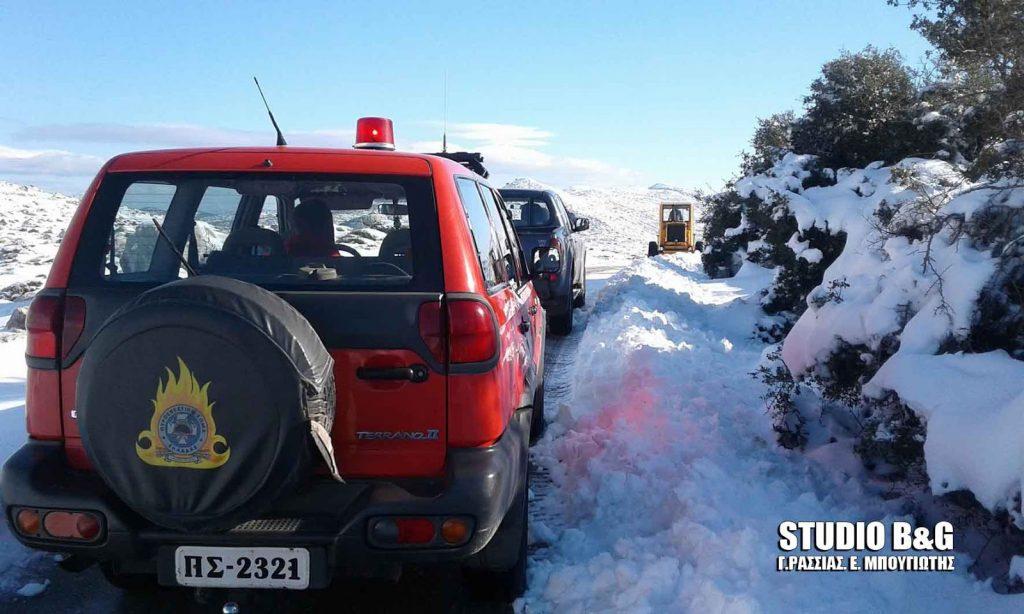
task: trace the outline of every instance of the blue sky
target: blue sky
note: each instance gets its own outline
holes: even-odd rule
[[[179,146],[273,143],[273,137],[250,78],[258,74],[290,144],[350,146],[355,119],[366,114],[393,117],[400,148],[422,151],[436,147],[441,131],[443,75],[447,70],[449,141],[457,146],[483,151],[498,180],[523,175],[559,185],[668,183],[688,187],[717,187],[734,172],[758,116],[800,107],[802,97],[823,63],[844,49],[895,46],[915,65],[928,46],[909,26],[910,15],[879,0],[736,0],[679,2],[298,2],[15,2],[0,4],[0,84],[0,178],[80,193],[103,160],[122,151]]]

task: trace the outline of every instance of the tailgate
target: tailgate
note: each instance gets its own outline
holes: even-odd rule
[[[341,472],[347,476],[413,476],[438,475],[443,471],[446,451],[446,413],[447,381],[443,367],[432,355],[419,334],[418,315],[423,303],[440,303],[441,295],[437,293],[383,293],[310,293],[280,294],[310,321],[335,360],[334,371],[337,389],[337,406],[332,434],[335,452]],[[400,369],[412,368],[426,375],[421,379],[403,379]]]

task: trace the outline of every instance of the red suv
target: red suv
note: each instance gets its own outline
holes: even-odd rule
[[[69,226],[44,289],[33,302],[28,319],[27,444],[8,460],[0,477],[6,515],[15,535],[28,547],[71,553],[100,564],[108,579],[123,586],[157,578],[162,585],[304,589],[326,586],[337,572],[389,573],[406,563],[458,563],[475,586],[514,598],[525,586],[527,523],[527,445],[543,428],[544,315],[503,199],[484,179],[447,158],[389,151],[390,122],[360,124],[364,149],[242,148],[142,152],[116,156],[99,172]]]

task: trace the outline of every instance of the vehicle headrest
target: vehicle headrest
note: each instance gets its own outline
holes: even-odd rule
[[[379,251],[379,257],[386,258],[403,258],[407,257],[411,246],[411,234],[409,229],[395,229],[388,233],[382,241]]]
[[[550,222],[550,210],[545,206],[532,201],[522,207],[523,218],[527,220],[530,225],[544,225]]]
[[[283,240],[277,232],[260,227],[244,227],[232,231],[225,240],[222,250],[225,253],[238,256],[278,256],[284,254],[284,245]]]

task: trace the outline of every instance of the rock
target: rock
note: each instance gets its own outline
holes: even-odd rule
[[[5,327],[6,330],[25,330],[26,326],[28,309],[27,307],[17,307],[11,314]]]
[[[13,283],[0,289],[0,299],[10,301],[22,300],[29,298],[37,292],[43,286],[43,281],[39,280],[27,280]]]

